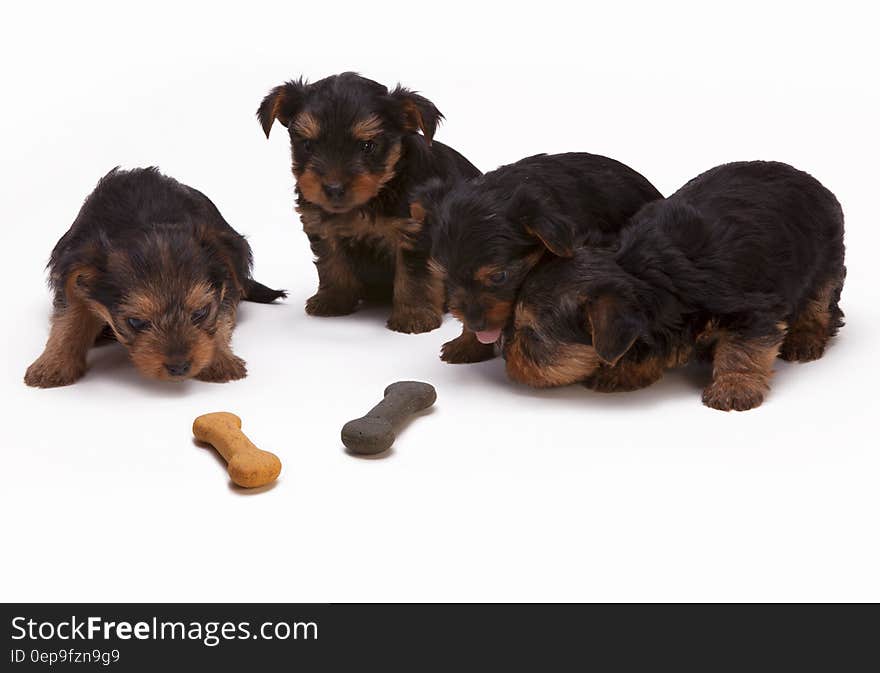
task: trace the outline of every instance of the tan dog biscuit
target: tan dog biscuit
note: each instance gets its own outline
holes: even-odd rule
[[[195,419],[192,430],[196,439],[212,445],[227,462],[229,476],[235,484],[247,488],[263,486],[273,481],[279,476],[281,469],[281,461],[275,454],[257,448],[241,430],[242,420],[234,414],[226,412],[215,412],[202,415]]]

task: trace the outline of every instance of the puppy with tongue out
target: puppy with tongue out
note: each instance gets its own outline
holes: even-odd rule
[[[511,317],[519,290],[529,272],[547,259],[573,256],[575,248],[583,245],[604,246],[615,244],[620,228],[643,204],[663,197],[641,174],[615,160],[585,153],[532,156],[473,179],[450,184],[430,182],[414,195],[410,216],[424,224],[429,219],[432,233],[432,265],[435,272],[445,277],[448,310],[463,323],[462,335],[442,346],[441,360],[452,363],[471,363],[495,357],[495,345]]]

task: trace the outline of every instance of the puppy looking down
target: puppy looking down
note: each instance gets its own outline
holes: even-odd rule
[[[644,204],[663,197],[641,174],[615,160],[587,153],[531,156],[465,182],[452,185],[430,184],[417,194],[414,214],[431,223],[434,231],[433,260],[446,280],[449,311],[463,323],[463,335],[443,345],[441,359],[451,363],[476,362],[494,357],[494,345],[512,314],[517,294],[527,275],[538,265],[556,257],[571,257],[580,245],[603,246],[615,243],[620,227]]]
[[[136,368],[148,378],[176,381],[192,378],[220,383],[246,376],[245,362],[232,353],[230,343],[239,299],[268,303],[285,296],[284,292],[267,288],[251,277],[252,256],[248,243],[224,219],[206,195],[161,174],[155,167],[128,171],[114,169],[104,177],[84,203],[74,223],[53,249],[48,267],[55,298],[51,332],[43,354],[26,370],[25,383],[44,388],[72,384],[85,374],[87,352],[103,334],[125,345]]]
[[[712,380],[702,393],[705,405],[722,410],[748,410],[761,404],[767,392],[775,358],[803,362],[821,358],[827,343],[843,324],[843,314],[838,305],[844,281],[844,217],[836,197],[813,177],[783,163],[754,161],[721,165],[695,178],[666,200],[646,205],[623,230],[617,250],[580,249],[572,259],[558,260],[534,272],[524,284],[504,347],[508,374],[515,380],[539,387],[582,382],[595,390],[608,392],[640,389],[658,380],[666,368],[685,363],[695,353],[712,359]]]
[[[431,240],[429,229],[411,218],[408,194],[432,177],[454,180],[476,176],[480,172],[458,152],[432,139],[442,115],[431,101],[401,86],[392,90],[349,71],[309,84],[300,79],[274,88],[261,103],[257,115],[267,138],[276,119],[289,130],[293,174],[296,182],[297,208],[316,260],[319,282],[318,292],[306,302],[306,312],[317,317],[351,314],[363,299],[392,301],[392,311],[387,326],[394,331],[417,333],[433,330],[441,324],[444,309],[442,281],[428,268]]]

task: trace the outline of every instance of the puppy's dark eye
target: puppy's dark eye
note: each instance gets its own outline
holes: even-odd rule
[[[303,152],[310,152],[312,148],[312,141],[309,139],[300,138],[299,141],[299,146]]]
[[[489,275],[488,278],[489,283],[493,285],[499,285],[504,283],[508,278],[508,272],[503,270],[497,271]]]
[[[191,318],[193,323],[199,323],[203,321],[208,315],[210,310],[210,305],[206,305],[192,313]]]
[[[150,327],[150,321],[134,317],[128,317],[127,320],[127,324],[134,330],[140,332],[145,330]]]
[[[368,140],[360,142],[360,147],[361,151],[365,154],[371,154],[375,151],[376,147],[376,143],[371,140]]]

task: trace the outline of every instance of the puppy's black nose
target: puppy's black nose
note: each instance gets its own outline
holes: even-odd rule
[[[165,363],[165,368],[170,375],[175,376],[185,376],[190,371],[191,363],[188,361],[181,361],[179,362]]]
[[[331,199],[339,199],[343,197],[345,193],[345,186],[340,183],[325,183],[323,186],[323,190],[326,196]]]

